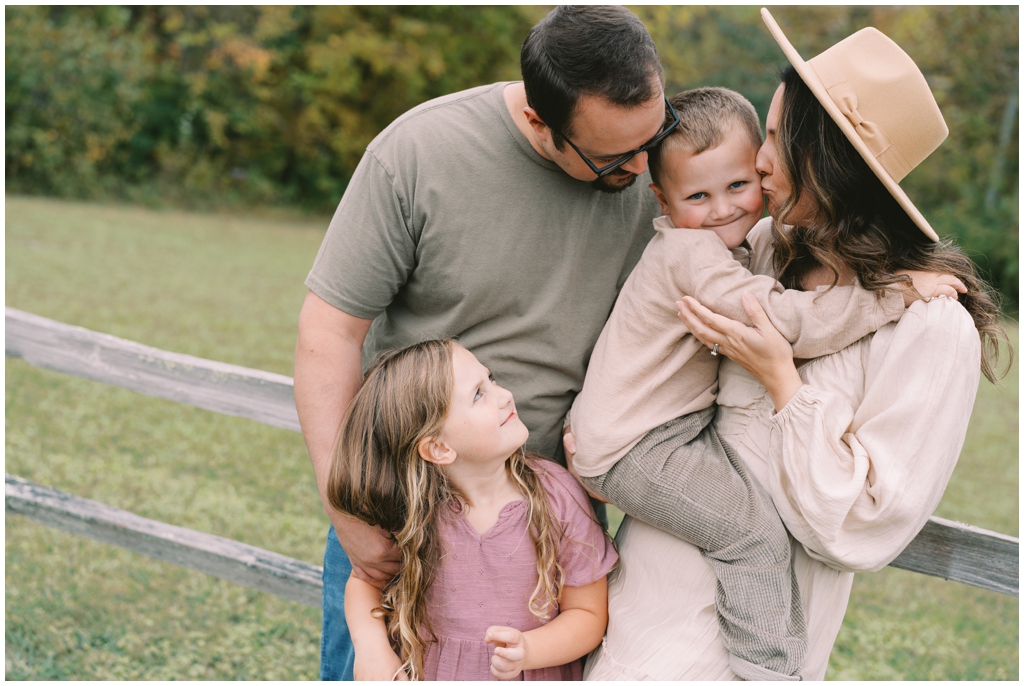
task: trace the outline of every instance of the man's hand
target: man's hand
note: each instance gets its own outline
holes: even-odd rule
[[[515,679],[523,670],[528,656],[529,646],[522,632],[514,628],[502,626],[491,626],[486,630],[484,640],[495,645],[490,668],[493,675],[500,680],[508,680]]]
[[[911,277],[913,284],[912,288],[907,284],[901,284],[906,308],[918,300],[923,299],[927,301],[935,297],[944,296],[958,300],[958,293],[966,293],[967,289],[961,280],[952,275],[910,270],[896,270],[896,275],[907,275]]]
[[[345,516],[342,528],[335,521],[335,532],[352,565],[354,576],[380,589],[401,570],[401,552],[395,544],[392,535],[379,527],[373,526],[354,518]]]
[[[590,490],[582,480],[575,468],[573,463],[576,451],[576,443],[574,435],[572,431],[571,425],[567,425],[563,432],[563,444],[566,461],[567,470],[581,485],[591,498],[600,502],[608,503],[609,502],[600,495]]]

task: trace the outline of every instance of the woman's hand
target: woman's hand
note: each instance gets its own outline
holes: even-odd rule
[[[681,320],[699,341],[710,348],[718,344],[718,352],[739,364],[766,387],[774,402],[777,412],[784,407],[803,384],[795,367],[791,345],[776,329],[759,303],[750,293],[744,293],[741,304],[755,326],[749,327],[742,323],[714,313],[689,296],[676,303]]]
[[[908,284],[901,284],[905,304],[906,308],[921,298],[927,301],[933,298],[944,296],[958,300],[958,293],[967,293],[967,289],[961,280],[953,275],[911,270],[896,270],[896,275],[909,275],[912,280],[912,287]]]
[[[495,645],[494,652],[491,659],[491,672],[498,680],[508,680],[515,679],[522,671],[527,660],[528,648],[528,643],[523,633],[516,629],[504,626],[491,626],[486,630],[484,641]]]

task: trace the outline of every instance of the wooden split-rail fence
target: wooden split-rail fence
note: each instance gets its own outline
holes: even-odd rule
[[[300,431],[293,395],[293,380],[285,376],[166,351],[6,307],[6,356],[23,358],[32,365],[120,387],[225,414],[244,417],[279,428]],[[323,568],[243,543],[149,519],[109,506],[6,475],[6,512],[24,515],[42,524],[115,545],[317,608],[321,606]],[[933,516],[919,534],[890,565],[1015,596],[1019,595],[1019,539]]]

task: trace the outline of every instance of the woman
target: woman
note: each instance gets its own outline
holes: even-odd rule
[[[994,378],[998,311],[988,288],[975,276],[970,261],[951,245],[941,242],[897,182],[940,144],[947,130],[921,72],[901,49],[873,28],[858,32],[807,63],[800,59],[766,9],[761,14],[793,65],[786,70],[767,117],[767,140],[758,155],[758,169],[773,221],[750,235],[754,256],[752,267],[776,274],[785,287],[809,289],[849,284],[855,277],[867,289],[881,289],[904,279],[893,274],[900,269],[951,273],[967,287],[959,302],[945,297],[914,303],[901,320],[835,354],[796,366],[789,346],[755,302],[744,302],[755,328],[722,318],[688,298],[679,311],[690,332],[728,357],[721,367],[716,427],[768,491],[795,541],[793,557],[810,638],[803,679],[823,679],[830,651],[840,627],[856,571],[876,571],[890,562],[917,534],[938,503],[962,446],[981,371]],[[605,643],[588,659],[587,679],[733,679],[715,615],[715,577],[698,548],[628,517],[618,533],[621,566],[609,582],[610,621]]]

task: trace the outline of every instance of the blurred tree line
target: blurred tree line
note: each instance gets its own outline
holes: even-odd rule
[[[367,143],[396,116],[427,99],[484,83],[519,78],[518,51],[529,27],[547,11],[540,7],[239,7],[46,7],[7,7],[5,11],[6,67],[6,189],[13,192],[184,205],[290,205],[317,211],[333,211]],[[873,25],[894,39],[917,61],[932,87],[951,131],[946,143],[902,184],[942,235],[955,235],[1016,310],[1018,299],[1018,7],[868,7],[780,8],[773,13],[805,59],[863,27]],[[762,24],[756,7],[686,7],[636,7],[655,40],[666,71],[669,92],[701,85],[725,85],[746,94],[764,117],[785,58]]]

